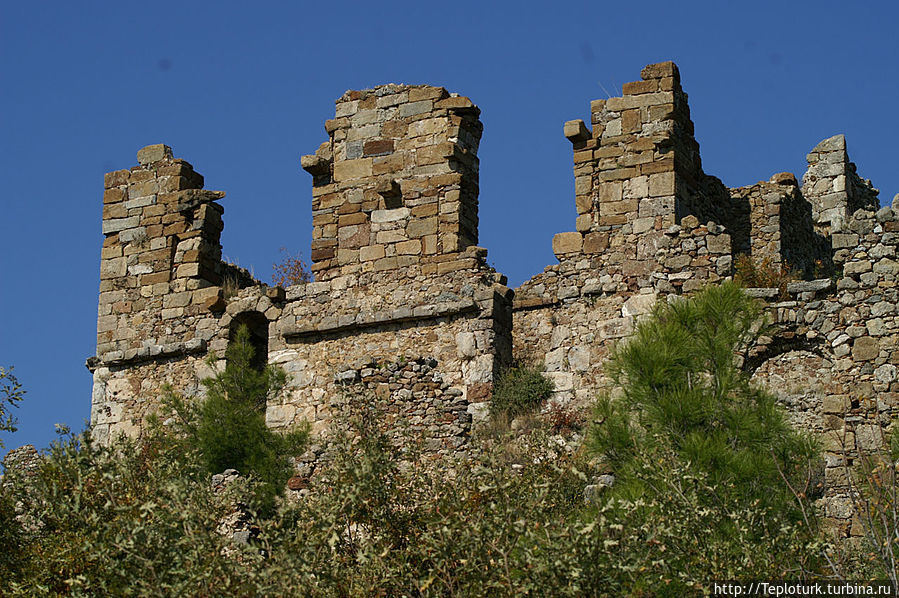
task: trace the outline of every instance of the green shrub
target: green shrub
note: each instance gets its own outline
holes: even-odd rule
[[[246,325],[241,325],[226,352],[226,364],[223,370],[202,382],[207,390],[207,397],[198,407],[189,405],[168,389],[165,402],[176,417],[178,432],[190,443],[197,447],[200,461],[207,473],[214,474],[232,468],[243,474],[255,476],[260,482],[261,496],[266,510],[271,510],[275,497],[281,494],[293,469],[287,457],[300,455],[308,438],[308,426],[302,426],[285,434],[268,429],[265,420],[265,410],[268,400],[275,397],[282,391],[286,381],[286,373],[280,368],[268,364],[260,371],[253,367],[254,351]],[[215,368],[214,355],[209,364]]]
[[[214,530],[233,507],[235,495],[215,496],[194,452],[162,436],[147,437],[139,444],[121,437],[114,448],[96,446],[86,435],[63,437],[52,445],[36,475],[15,477],[4,490],[9,499],[20,504],[21,518],[30,524],[17,530],[19,550],[14,568],[2,569],[4,562],[0,560],[0,585],[4,596],[186,596],[241,595],[246,573],[221,551],[228,541]],[[231,489],[245,500],[253,491],[245,487],[243,491]]]
[[[512,417],[524,414],[537,408],[550,397],[554,389],[553,383],[538,368],[522,364],[516,364],[504,370],[495,382],[490,402],[490,410],[493,415],[503,414]]]

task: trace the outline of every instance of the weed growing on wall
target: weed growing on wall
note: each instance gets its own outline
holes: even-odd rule
[[[494,384],[493,392],[490,402],[490,410],[493,415],[501,414],[510,417],[518,416],[540,407],[543,402],[549,399],[554,389],[553,383],[547,378],[539,368],[523,364],[515,364],[501,372]]]

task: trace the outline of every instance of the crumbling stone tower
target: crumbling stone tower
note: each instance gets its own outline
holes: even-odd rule
[[[313,175],[313,218],[312,269],[318,281],[361,272],[382,272],[421,264],[423,273],[434,273],[435,265],[477,243],[478,145],[482,130],[477,108],[466,98],[449,95],[443,87],[387,85],[363,92],[349,91],[337,101],[336,118],[325,123],[329,138],[314,155],[302,157],[302,167]]]

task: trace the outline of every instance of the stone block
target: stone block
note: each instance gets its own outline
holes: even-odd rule
[[[649,175],[649,195],[652,197],[660,197],[675,195],[675,177],[672,171]]]
[[[131,174],[129,170],[118,170],[104,174],[104,187],[108,189],[128,184]]]
[[[652,93],[658,91],[659,89],[657,80],[653,79],[654,80],[637,81],[624,83],[622,87],[622,91],[623,95],[637,95],[647,93]]]
[[[416,239],[414,240],[404,241],[397,244],[396,247],[397,254],[404,255],[420,255],[422,251],[422,244],[420,240]]]
[[[433,102],[429,100],[423,100],[419,101],[411,101],[408,103],[403,104],[399,106],[399,116],[402,118],[406,118],[430,112],[433,108]],[[412,99],[412,95],[410,91],[410,100]]]
[[[643,80],[658,79],[669,77],[679,78],[679,74],[678,69],[675,63],[671,61],[667,61],[665,62],[650,64],[644,67],[641,71],[641,77]]]
[[[582,250],[583,238],[580,232],[564,232],[556,234],[553,238],[552,245],[553,251],[557,256],[567,254],[578,253]]]
[[[716,254],[727,254],[731,253],[731,238],[729,234],[721,234],[717,235],[708,235],[706,238],[706,245],[709,253]]]
[[[867,336],[856,338],[853,344],[851,353],[853,361],[872,361],[878,357],[880,348],[878,341],[874,338]]]
[[[359,158],[361,159],[339,161],[334,164],[334,178],[337,182],[364,178],[372,175],[372,158]]]
[[[140,216],[132,216],[132,217],[108,220],[104,220],[102,224],[102,233],[107,235],[127,229],[137,227],[140,222]]]
[[[859,238],[857,234],[851,233],[833,233],[831,236],[831,242],[834,249],[847,248],[852,248],[857,246],[859,242]]]
[[[576,120],[571,120],[564,123],[564,134],[566,138],[573,143],[575,142],[586,141],[592,137],[590,130],[586,126],[583,120],[578,119]]]
[[[122,201],[124,198],[125,194],[123,189],[118,187],[107,189],[104,191],[103,200],[104,204],[115,204]]]
[[[622,201],[622,196],[623,184],[619,181],[607,181],[600,184],[599,189],[599,199],[600,203]]]
[[[605,232],[592,232],[584,235],[583,246],[583,251],[586,253],[595,254],[604,252],[609,246],[609,233]]]
[[[403,207],[398,208],[382,210],[376,210],[371,213],[371,219],[372,223],[382,223],[395,222],[409,218],[411,212],[409,208]]]
[[[409,238],[419,238],[428,235],[436,234],[438,229],[438,220],[434,217],[421,219],[413,219],[407,224],[406,231]]]
[[[154,163],[168,158],[172,159],[172,152],[171,148],[163,144],[156,144],[152,145],[146,146],[137,152],[137,160],[139,164],[146,165]]]
[[[385,257],[385,245],[371,245],[371,246],[360,247],[360,260],[364,262],[374,261]]]

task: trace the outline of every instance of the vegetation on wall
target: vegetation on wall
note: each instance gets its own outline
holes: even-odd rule
[[[268,401],[277,397],[284,389],[287,377],[283,369],[269,364],[260,369],[254,368],[254,351],[248,327],[244,323],[238,327],[235,337],[226,350],[224,368],[218,368],[216,356],[210,356],[209,367],[219,369],[216,375],[203,381],[207,397],[198,405],[188,402],[169,389],[165,389],[165,402],[169,425],[173,427],[177,438],[187,446],[195,447],[200,465],[210,475],[233,469],[245,474],[252,474],[258,479],[265,505],[270,509],[276,496],[282,494],[285,485],[292,472],[292,467],[287,455],[300,455],[308,438],[308,428],[301,426],[287,433],[273,431],[266,426],[265,409]]]
[[[260,403],[283,383],[282,374],[251,369],[245,347],[229,355],[228,365],[207,387],[215,409],[174,412],[197,419],[153,427],[139,445],[122,439],[113,449],[95,445],[89,435],[60,437],[34,476],[12,470],[0,486],[0,586],[8,596],[271,596],[299,594],[313,596],[425,596],[538,595],[681,596],[706,591],[711,579],[794,579],[834,575],[821,557],[826,547],[802,496],[814,493],[814,445],[790,429],[772,398],[750,385],[734,357],[755,335],[759,311],[734,285],[725,285],[658,309],[614,355],[611,368],[619,388],[599,405],[584,447],[547,416],[544,426],[522,430],[514,451],[482,450],[463,462],[419,455],[414,444],[397,444],[370,396],[356,396],[340,402],[342,412],[326,441],[329,459],[302,494],[275,499],[270,491],[275,479],[256,459],[282,463],[299,447],[265,435],[257,424],[201,433],[204,426],[230,427],[231,408],[258,415]],[[239,545],[218,529],[240,502],[261,532],[249,544]],[[509,396],[509,404],[533,405],[550,390],[533,375],[515,388],[526,396]],[[213,490],[210,480],[218,468],[235,467],[245,474],[224,492]],[[869,574],[867,569],[838,570],[845,576]]]
[[[517,363],[502,371],[496,380],[490,402],[490,410],[492,415],[502,415],[513,417],[526,413],[540,407],[545,401],[549,399],[554,389],[553,383],[544,375],[541,369],[530,365]]]

